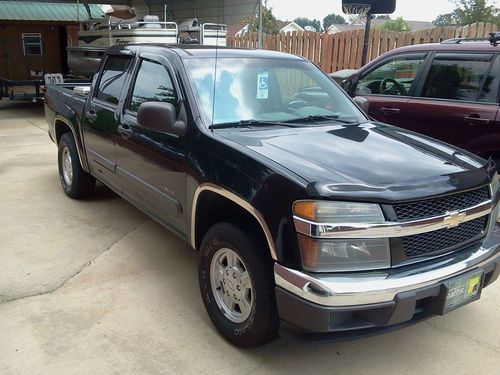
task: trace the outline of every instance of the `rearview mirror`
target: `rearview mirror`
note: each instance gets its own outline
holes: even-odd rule
[[[367,114],[369,113],[369,101],[365,98],[361,96],[357,96],[353,98],[353,100],[358,106],[361,110]]]
[[[176,120],[176,109],[171,103],[161,102],[146,102],[140,105],[137,118],[138,124],[142,127],[153,131],[180,136],[184,136],[186,132],[186,125],[184,121]]]

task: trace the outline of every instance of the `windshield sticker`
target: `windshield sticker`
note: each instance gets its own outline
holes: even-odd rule
[[[257,92],[257,99],[268,99],[269,95],[269,91],[268,87],[269,81],[269,76],[268,72],[264,72],[259,74],[258,73]]]

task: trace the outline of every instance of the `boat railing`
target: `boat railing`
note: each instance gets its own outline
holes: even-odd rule
[[[178,27],[177,23],[173,22],[149,21],[135,21],[133,22],[109,22],[107,27],[109,31],[113,30],[136,29],[149,29],[147,28],[155,29],[170,30],[175,31],[176,36],[178,33]]]
[[[208,23],[204,23],[206,24],[202,24],[203,31],[212,31],[227,32],[227,26],[226,24]]]

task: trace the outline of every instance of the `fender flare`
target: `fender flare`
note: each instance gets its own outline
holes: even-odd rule
[[[85,171],[89,170],[88,166],[84,166],[84,160],[82,157],[82,151],[81,153],[82,146],[75,129],[73,125],[66,119],[60,116],[56,116],[54,120],[54,130],[55,138],[57,139],[53,140],[57,143],[58,134],[57,133],[57,122],[61,122],[65,124],[69,128],[72,133],[76,143],[79,160],[81,166]],[[86,163],[86,158],[85,161]]]
[[[191,212],[191,220],[190,243],[193,248],[196,248],[196,213],[198,200],[202,192],[209,191],[219,195],[231,201],[252,215],[258,222],[265,236],[270,252],[271,257],[277,262],[277,253],[272,238],[271,233],[264,219],[258,210],[245,200],[233,193],[217,185],[209,183],[205,183],[200,185],[196,190],[193,197]]]

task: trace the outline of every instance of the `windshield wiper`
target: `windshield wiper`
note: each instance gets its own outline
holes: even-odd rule
[[[298,126],[291,123],[275,121],[257,120],[250,119],[252,120],[243,120],[235,122],[215,124],[209,126],[210,130],[216,129],[237,128],[262,127],[269,126],[279,126],[294,127]]]
[[[306,117],[294,119],[286,121],[288,123],[298,123],[324,121],[333,121],[345,124],[354,125],[356,125],[360,123],[354,121],[341,120],[338,115],[311,115]]]

